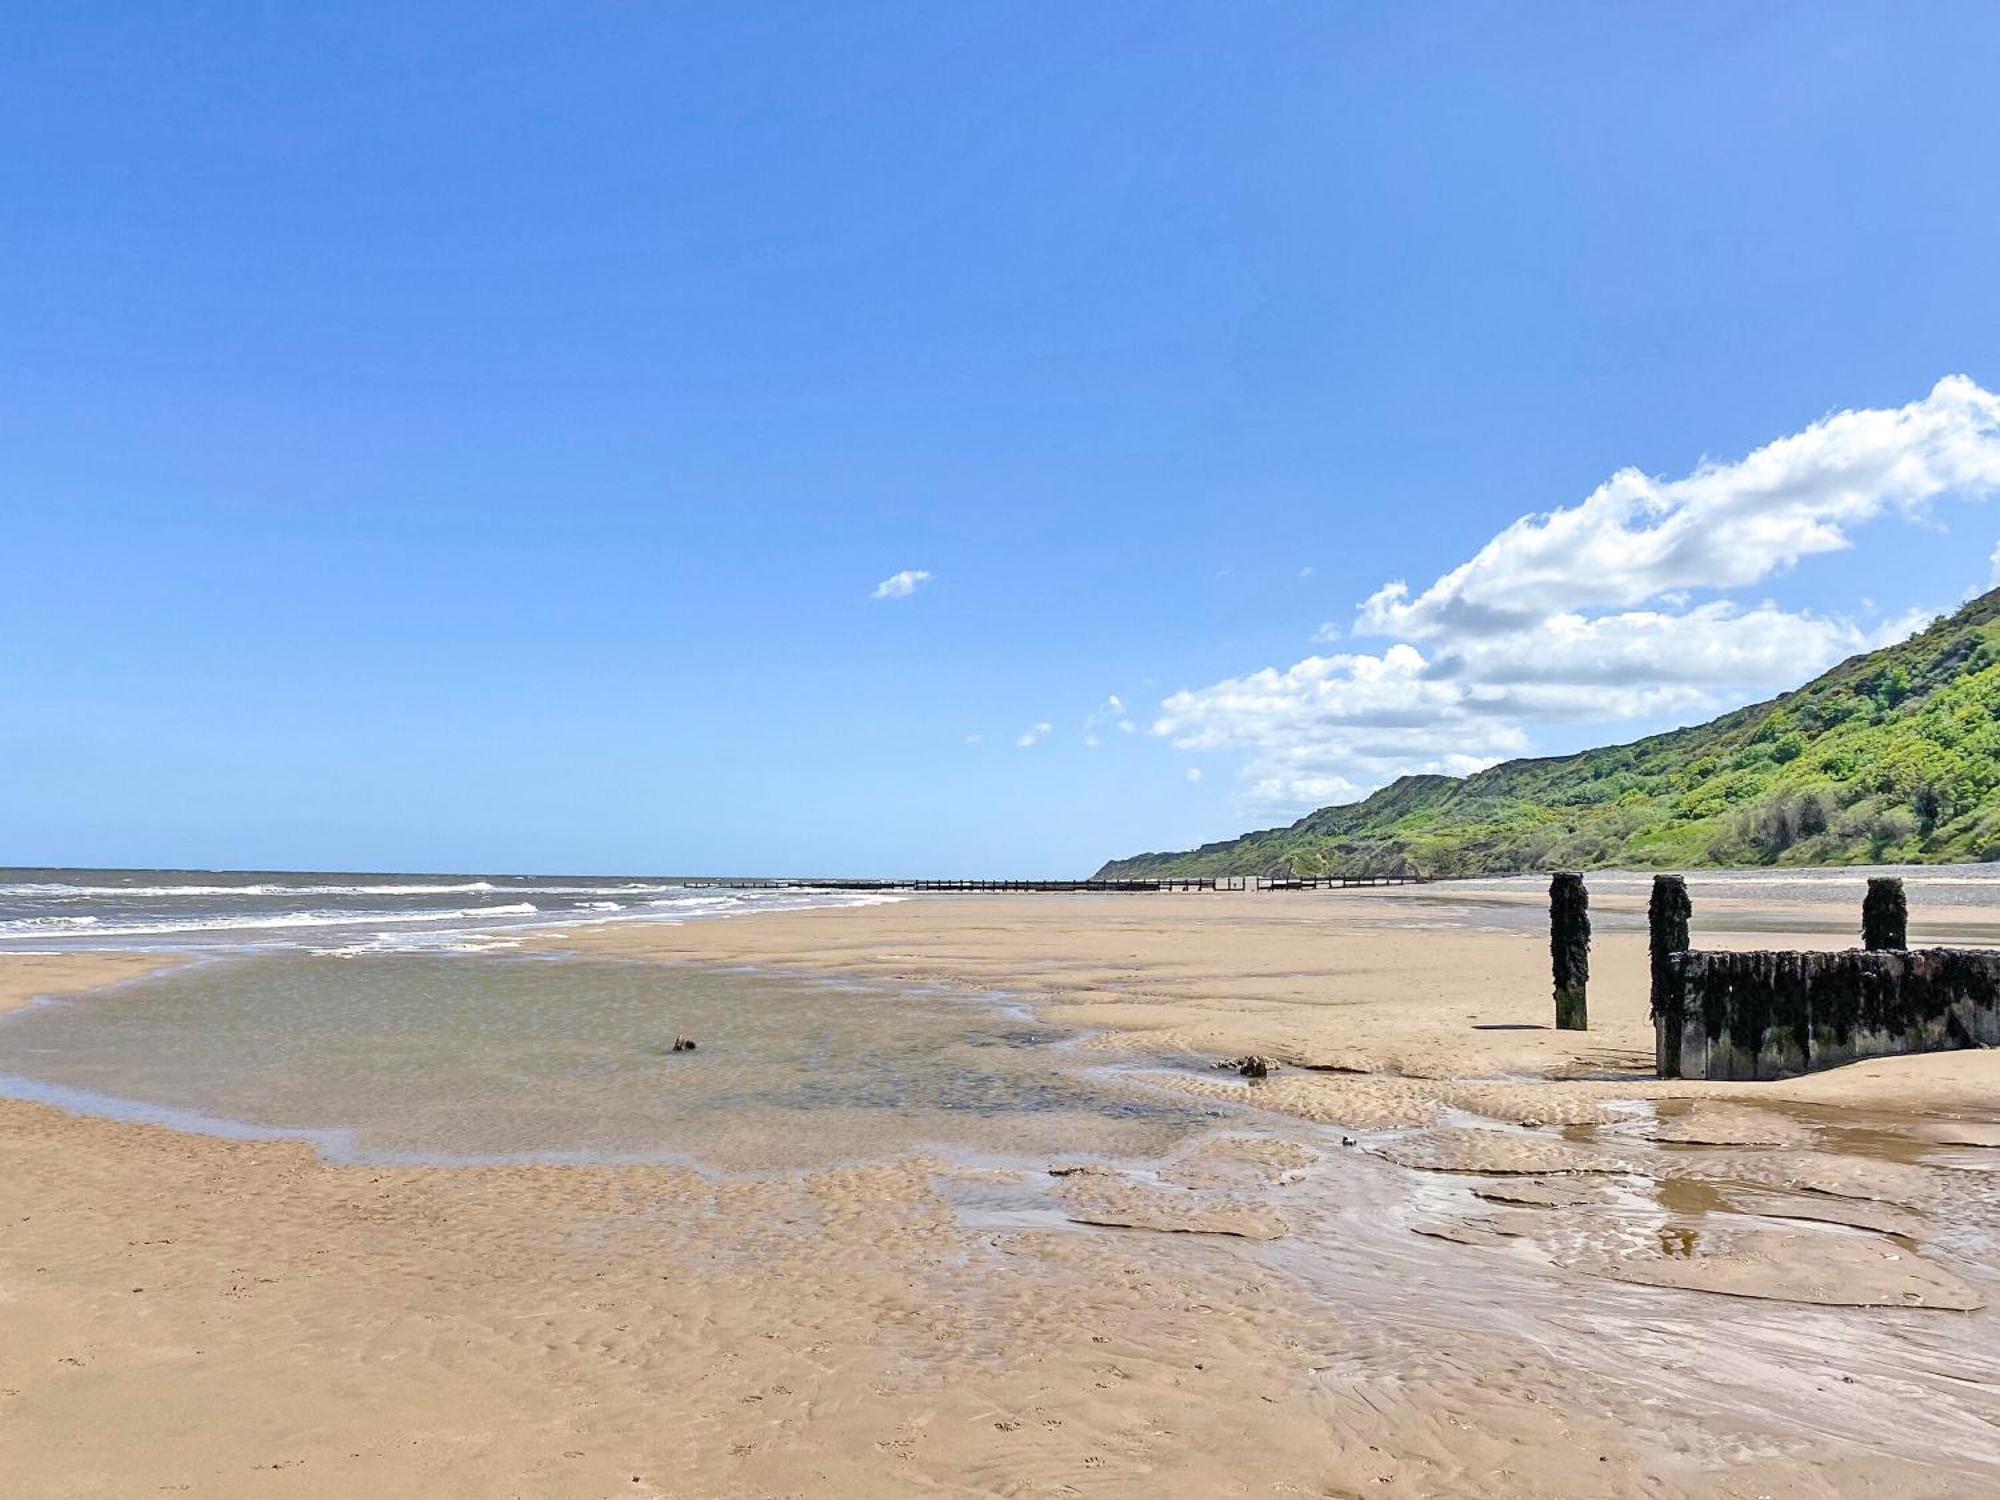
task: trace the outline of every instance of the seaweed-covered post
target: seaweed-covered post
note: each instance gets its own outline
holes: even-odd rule
[[[1586,998],[1590,933],[1587,892],[1580,873],[1556,873],[1550,888],[1550,933],[1557,1029],[1588,1030]]]
[[[1648,910],[1650,962],[1650,1012],[1655,1025],[1656,1045],[1656,1074],[1661,1077],[1680,1077],[1684,999],[1668,962],[1668,955],[1689,950],[1691,903],[1683,876],[1655,875]]]
[[[1863,907],[1863,929],[1864,947],[1869,950],[1904,950],[1908,948],[1907,935],[1908,919],[1907,902],[1902,880],[1894,877],[1877,877],[1869,879]]]

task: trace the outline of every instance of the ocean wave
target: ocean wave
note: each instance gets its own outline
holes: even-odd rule
[[[505,893],[518,894],[618,895],[669,891],[680,888],[669,882],[628,882],[601,885],[499,884],[484,880],[443,884],[367,884],[265,883],[242,885],[85,885],[57,882],[0,883],[0,896],[91,897],[135,897],[382,896],[419,896]]]
[[[0,884],[0,896],[37,895],[49,896],[186,897],[298,895],[413,895],[490,893],[502,889],[487,881],[447,884],[381,884],[349,885],[270,883],[239,885],[82,885],[58,882]]]
[[[636,893],[679,892],[625,903],[604,898],[606,887],[564,887],[601,899],[540,905],[524,900],[488,905],[461,904],[428,910],[386,904],[362,909],[301,904],[279,911],[256,911],[217,901],[208,911],[171,904],[149,910],[99,898],[97,914],[36,912],[33,902],[0,919],[0,939],[23,951],[56,944],[128,945],[208,951],[235,944],[256,948],[292,947],[318,953],[421,952],[473,953],[515,945],[524,931],[593,925],[723,919],[740,913],[875,905],[907,898],[889,894],[793,890],[693,891],[661,883],[637,884]],[[107,888],[103,895],[132,895],[136,888]],[[522,888],[502,888],[507,896],[522,895]]]
[[[92,938],[181,935],[215,931],[234,931],[448,921],[498,916],[533,916],[540,911],[534,904],[522,902],[504,906],[460,908],[433,912],[375,913],[309,911],[237,916],[214,915],[175,921],[103,924],[96,918],[37,917],[0,923],[0,936],[27,937],[88,925]]]
[[[357,957],[404,954],[480,954],[500,952],[519,946],[519,937],[490,937],[483,939],[462,934],[444,933],[423,934],[378,932],[367,937],[331,946],[303,945],[304,951],[318,956],[341,957]]]

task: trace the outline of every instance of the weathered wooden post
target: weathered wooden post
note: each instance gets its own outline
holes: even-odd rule
[[[1588,1030],[1586,998],[1590,936],[1587,893],[1580,873],[1556,873],[1550,887],[1550,936],[1557,1029]]]
[[[1680,1077],[1684,1002],[1668,961],[1668,955],[1689,950],[1691,905],[1684,878],[1676,875],[1655,875],[1648,910],[1650,965],[1650,1013],[1655,1025],[1657,1077]]]
[[[1894,877],[1877,877],[1869,879],[1863,907],[1863,929],[1864,947],[1869,950],[1904,950],[1908,948],[1907,935],[1908,919],[1907,902],[1902,880]]]

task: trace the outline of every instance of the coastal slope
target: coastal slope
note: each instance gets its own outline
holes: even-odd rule
[[[2000,859],[2000,590],[1996,588],[1900,644],[1851,658],[1793,692],[1689,728],[1572,755],[1510,761],[1467,777],[1405,776],[1360,802],[1322,808],[1291,824],[1180,852],[1148,853],[1105,863],[1097,878],[1254,874],[1301,875],[1419,872],[1429,875],[1498,873],[1554,867],[1675,868],[1967,861]]]

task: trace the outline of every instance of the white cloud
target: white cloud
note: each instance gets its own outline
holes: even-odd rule
[[[918,587],[931,579],[932,575],[929,571],[920,569],[904,569],[885,579],[874,588],[871,597],[878,600],[906,598],[912,595]]]
[[[1202,768],[1189,766],[1184,770],[1184,778],[1191,784],[1199,784],[1203,778]]]
[[[1312,565],[1305,565],[1299,569],[1296,576],[1301,580],[1310,578],[1314,575],[1315,569]]]
[[[1018,748],[1029,748],[1045,738],[1052,730],[1052,723],[1043,720],[1020,734],[1015,741]]]
[[[1122,732],[1131,734],[1137,726],[1126,716],[1126,706],[1119,694],[1112,693],[1086,717],[1083,726],[1083,742],[1088,748],[1101,745],[1101,730],[1108,724],[1112,724]]]
[[[1991,567],[1991,583],[1996,587],[2000,587],[2000,542],[1996,542],[1990,561]]]
[[[1637,717],[1651,706],[1633,693],[1674,695],[1691,686],[1702,697],[1720,685],[1754,690],[1765,685],[1795,685],[1801,661],[1826,664],[1879,643],[1873,634],[1848,621],[1782,610],[1767,602],[1746,610],[1729,601],[1714,601],[1677,612],[1635,611],[1591,617],[1575,613],[1551,614],[1522,635],[1471,636],[1458,643],[1440,643],[1431,664],[1431,675],[1496,688],[1560,688],[1568,705],[1584,717]],[[1607,693],[1615,712],[1605,715]]]
[[[983,734],[975,732],[964,736],[964,742],[968,745],[978,745],[982,743],[984,738]]]
[[[1166,698],[1152,729],[1184,749],[1243,753],[1246,807],[1284,816],[1360,795],[1407,771],[1463,773],[1531,749],[1531,729],[1563,723],[1686,722],[1795,685],[1847,655],[1902,638],[1924,623],[1918,614],[1867,627],[1851,619],[1738,599],[1695,597],[1742,590],[1807,557],[1846,546],[1852,527],[1887,512],[1916,517],[1941,494],[1981,498],[2000,486],[2000,399],[1962,377],[1946,378],[1922,400],[1894,410],[1841,412],[1730,464],[1706,463],[1685,478],[1664,481],[1623,469],[1579,504],[1517,521],[1414,597],[1402,582],[1385,585],[1359,608],[1353,634],[1391,638],[1386,649],[1309,656],[1288,668],[1267,668]],[[1338,626],[1326,626],[1314,639],[1337,640]]]
[[[1892,509],[1909,515],[1943,492],[1983,497],[2000,485],[2000,398],[1961,375],[1941,379],[1926,398],[1894,410],[1842,411],[1730,464],[1706,463],[1681,479],[1664,481],[1630,468],[1619,471],[1578,505],[1516,520],[1466,562],[1413,598],[1402,581],[1386,585],[1361,606],[1359,628],[1416,639],[1520,630],[1551,613],[1601,606],[1628,608],[1684,590],[1745,588],[1807,556],[1847,547],[1849,528]]]
[[[1287,669],[1266,669],[1166,699],[1152,729],[1184,750],[1249,752],[1250,790],[1245,802],[1260,812],[1284,813],[1359,794],[1407,770],[1470,770],[1527,750],[1529,742],[1518,724],[1484,711],[1465,683],[1428,677],[1428,662],[1415,647],[1400,643],[1380,655],[1350,654],[1309,657]]]

